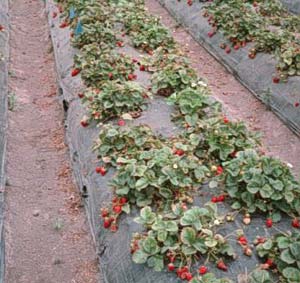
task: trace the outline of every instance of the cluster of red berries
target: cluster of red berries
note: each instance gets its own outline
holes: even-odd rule
[[[211,202],[216,203],[220,202],[224,202],[226,197],[225,195],[221,195],[219,196],[214,196],[211,198]]]
[[[96,173],[103,175],[102,176],[106,175],[107,171],[105,167],[101,166],[96,167],[96,171],[95,169]]]
[[[128,201],[126,197],[114,197],[112,201],[113,204],[111,213],[107,208],[102,208],[101,211],[101,215],[104,220],[103,225],[104,228],[106,229],[111,228],[109,229],[113,232],[115,232],[118,230],[117,221],[117,216],[122,212],[122,208]]]

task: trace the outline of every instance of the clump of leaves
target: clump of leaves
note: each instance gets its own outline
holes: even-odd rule
[[[182,273],[179,271],[181,267],[186,266],[189,272],[192,264],[198,260],[198,257],[205,257],[215,262],[221,257],[234,257],[234,251],[225,238],[221,234],[216,234],[215,229],[222,221],[222,217],[218,216],[217,211],[217,206],[212,203],[208,203],[203,207],[193,207],[187,210],[183,209],[181,204],[173,205],[170,212],[163,214],[155,214],[149,206],[145,207],[141,210],[140,217],[135,220],[146,228],[146,233],[136,234],[134,235],[131,246],[133,255],[133,261],[139,264],[146,263],[157,271],[161,271],[170,262],[177,270],[177,274],[182,280]]]
[[[112,28],[108,26],[104,26],[101,22],[91,22],[93,23],[85,24],[83,26],[83,32],[73,38],[72,42],[74,46],[80,49],[81,48],[86,45],[94,43],[101,43],[101,44],[105,43],[108,47],[112,48],[115,47],[117,39],[116,38],[115,33],[112,29]]]
[[[192,85],[197,85],[198,79],[197,75],[194,69],[189,68],[176,63],[172,63],[167,65],[153,74],[151,79],[153,92],[159,95],[165,96],[167,97],[174,93],[182,90]]]
[[[146,91],[140,84],[133,82],[126,82],[122,83],[114,81],[109,81],[102,85],[101,90],[97,89],[90,89],[86,91],[82,100],[87,107],[89,115],[89,119],[98,122],[102,122],[122,115],[128,113],[132,116],[137,116],[138,113],[142,111],[146,108],[147,100],[144,98],[148,98],[152,95]]]
[[[267,240],[263,243],[258,244],[256,248],[259,256],[264,259],[267,260],[265,265],[269,265],[268,268],[278,270],[281,275],[281,282],[286,283],[293,283],[300,282],[300,233],[298,232],[287,234],[278,234]],[[271,265],[268,263],[272,263]]]
[[[205,166],[200,164],[198,159],[192,156],[176,155],[177,151],[173,151],[173,149],[165,145],[160,149],[154,149],[143,151],[134,159],[125,159],[121,161],[123,165],[119,169],[111,184],[117,196],[126,196],[130,204],[134,204],[139,207],[143,207],[148,205],[163,206],[169,203],[180,201],[186,201],[193,202],[190,196],[191,192],[197,188],[205,178],[205,173],[209,171]]]
[[[257,211],[268,212],[282,211],[288,214],[300,214],[300,189],[298,184],[288,167],[279,160],[272,157],[260,156],[253,150],[246,150],[248,151],[239,152],[236,157],[230,161],[223,163],[225,170],[225,188],[230,197],[235,200],[232,206],[236,209],[245,208],[249,213],[253,213]]]
[[[81,76],[87,86],[91,86],[100,88],[105,81],[112,80],[119,80],[123,81],[128,80],[129,75],[134,74],[135,66],[130,57],[124,54],[121,54],[114,51],[107,50],[102,50],[101,47],[96,44],[91,44],[83,46],[81,54],[76,55],[75,59],[75,66],[81,70]]]
[[[258,135],[251,133],[242,122],[234,122],[225,117],[212,117],[214,118],[207,119],[197,125],[200,127],[197,131],[189,136],[190,143],[194,146],[195,155],[201,158],[222,162],[229,160],[235,157],[238,151],[255,148],[259,143]],[[198,130],[199,134],[196,134]]]
[[[155,148],[161,148],[163,145],[163,137],[157,137],[148,126],[144,125],[134,126],[129,128],[125,127],[126,128],[111,125],[107,125],[102,128],[99,134],[99,136],[94,147],[94,151],[96,152],[99,159],[101,158],[105,163],[110,164],[116,168],[118,161],[122,160],[122,158],[133,158],[137,156],[141,151],[146,151]]]

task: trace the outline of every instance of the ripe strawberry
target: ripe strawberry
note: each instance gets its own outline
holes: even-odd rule
[[[111,81],[113,78],[113,74],[111,73],[109,73],[108,76]]]
[[[104,218],[108,216],[109,214],[109,212],[107,208],[102,208],[101,211],[101,216]]]
[[[117,41],[116,44],[118,47],[121,47],[125,44],[121,41]]]
[[[120,197],[120,203],[123,204],[127,203],[127,201],[128,201],[126,197],[122,197],[121,199]]]
[[[175,155],[181,156],[184,155],[184,151],[181,149],[177,149],[174,151]]]
[[[103,176],[107,173],[106,169],[102,166],[100,167],[96,167],[96,171],[97,173],[102,175]]]
[[[125,121],[122,119],[121,118],[118,122],[118,125],[121,126],[125,126]]]
[[[78,68],[76,68],[72,70],[71,75],[72,77],[77,76],[80,72],[81,70]]]
[[[146,69],[144,65],[140,65],[139,69],[141,70],[139,71],[145,71],[145,69]]]
[[[128,80],[130,80],[130,81],[135,79],[137,77],[133,74],[129,74],[128,76]]]
[[[217,169],[216,174],[217,176],[222,174],[223,172],[223,167],[222,166],[218,166]]]
[[[211,199],[211,202],[216,203],[218,202],[218,198],[215,196],[214,195]]]
[[[187,4],[190,6],[192,6],[193,2],[192,0],[187,0]]]
[[[168,266],[168,270],[172,272],[173,271],[175,270],[175,267],[173,263],[169,263]]]
[[[239,244],[243,245],[247,245],[248,243],[248,242],[245,236],[240,236],[238,239]]]
[[[278,84],[280,82],[280,78],[278,77],[273,77],[273,83]]]
[[[62,28],[66,28],[68,25],[69,24],[65,21],[61,23],[59,27]]]
[[[89,124],[87,120],[81,120],[81,122],[80,122],[82,127],[87,127]]]
[[[241,44],[242,47],[246,47],[247,43],[246,41],[242,41]]]
[[[215,34],[215,31],[212,31],[208,32],[208,37],[212,38]]]
[[[229,54],[231,53],[231,49],[228,45],[225,49],[225,51],[228,55]]]
[[[295,102],[294,105],[295,107],[299,107],[300,103],[299,102]]]
[[[256,239],[258,244],[261,244],[266,242],[266,238],[264,237],[257,237],[257,239]]]
[[[189,272],[185,274],[187,275],[185,276],[187,281],[191,281],[193,279],[193,275]]]
[[[122,210],[122,206],[118,205],[114,206],[113,207],[113,211],[118,214],[120,214]]]
[[[118,197],[114,197],[112,200],[113,203],[117,203],[119,201]]]
[[[228,118],[226,117],[224,117],[223,120],[224,123],[226,124],[230,122]]]
[[[104,220],[103,225],[105,229],[108,229],[110,227],[111,223],[110,219],[106,217]]]
[[[256,54],[254,53],[249,53],[248,56],[250,59],[254,59],[256,56]]]
[[[266,221],[266,225],[269,229],[270,228],[273,226],[273,220],[271,218],[267,218]]]
[[[257,7],[258,5],[258,3],[257,2],[253,2],[253,7]]]
[[[83,93],[79,93],[78,96],[81,100],[84,96],[84,94]]]
[[[225,195],[221,195],[217,197],[217,201],[220,202],[224,202],[225,198]]]
[[[270,258],[268,258],[265,263],[266,264],[270,266],[268,267],[272,267],[274,264],[273,260]]]
[[[52,14],[52,18],[56,18],[57,16],[57,12],[53,12]]]
[[[235,51],[239,50],[240,46],[241,45],[238,44],[234,45],[234,50],[237,50]]]
[[[296,228],[300,228],[300,220],[296,218],[292,220],[292,227]]]
[[[221,270],[226,271],[228,270],[228,268],[224,262],[222,261],[224,260],[219,260],[217,263],[217,268]]]
[[[199,267],[198,271],[200,275],[203,275],[207,273],[208,272],[208,268],[206,266],[202,266],[200,267]]]

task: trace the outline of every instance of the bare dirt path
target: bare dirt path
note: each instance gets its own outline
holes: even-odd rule
[[[97,283],[98,273],[96,255],[85,214],[79,195],[73,182],[71,171],[69,167],[67,149],[64,143],[64,135],[63,114],[56,91],[54,63],[43,1],[35,0],[12,0],[10,4],[11,32],[10,48],[11,56],[10,69],[11,73],[10,84],[11,92],[15,92],[16,104],[9,116],[7,171],[9,181],[6,190],[6,213],[5,217],[6,235],[6,283]]]
[[[263,144],[267,153],[276,156],[293,165],[295,174],[300,175],[300,139],[289,130],[273,112],[267,111],[265,106],[259,101],[243,86],[218,62],[200,45],[196,42],[188,32],[183,28],[178,26],[176,22],[163,7],[159,4],[157,0],[146,0],[145,2],[149,12],[161,17],[161,22],[170,29],[175,39],[186,53],[186,55],[190,58],[192,65],[197,71],[200,77],[207,79],[214,96],[223,104],[226,111],[232,118],[243,120],[252,129],[261,132]]]

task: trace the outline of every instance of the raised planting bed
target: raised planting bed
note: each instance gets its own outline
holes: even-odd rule
[[[4,278],[4,227],[3,229],[4,221],[4,192],[6,179],[5,176],[5,164],[6,142],[7,113],[8,95],[8,57],[9,53],[8,48],[9,25],[8,14],[8,1],[2,0],[0,2],[0,282],[3,282]]]
[[[226,1],[203,2],[193,1],[192,5],[188,5],[186,1],[168,0],[158,0],[174,17],[179,23],[186,27],[192,36],[223,64],[227,67],[229,71],[257,97],[271,108],[296,134],[300,134],[300,117],[299,113],[300,95],[300,72],[299,68],[300,56],[299,51],[296,46],[300,46],[299,38],[291,39],[299,28],[282,28],[289,23],[299,25],[299,16],[289,14],[282,8],[278,8],[280,3],[276,0],[269,0],[259,1],[253,6],[252,1],[231,0],[230,5],[226,5]],[[284,13],[284,22],[279,25],[275,17],[282,19]],[[272,17],[260,14],[270,10]],[[213,15],[221,22],[214,22]],[[231,26],[231,22],[237,23]],[[243,13],[239,12],[244,9]]]
[[[297,270],[298,260],[294,258],[294,250],[298,248],[300,201],[299,183],[295,180],[287,165],[278,160],[260,153],[257,136],[247,130],[244,124],[225,116],[221,109],[221,105],[212,98],[208,87],[189,66],[188,59],[183,56],[167,29],[145,11],[142,1],[122,1],[117,5],[112,1],[65,1],[56,5],[50,0],[46,2],[57,67],[58,81],[66,114],[67,139],[69,144],[73,168],[84,199],[98,253],[101,270],[101,282],[156,283],[189,281],[193,283],[224,283],[228,282],[271,283],[277,276],[274,271],[278,269],[284,277],[281,282],[294,283],[300,278]],[[286,244],[275,250],[279,240],[270,238],[280,230],[284,232],[281,241]],[[287,235],[287,231],[294,231],[293,238]]]

